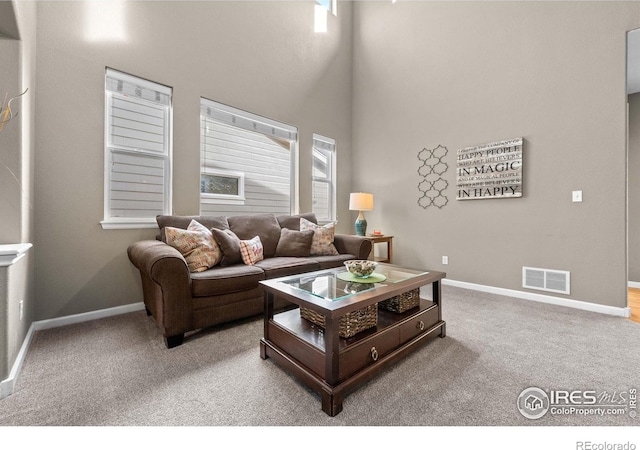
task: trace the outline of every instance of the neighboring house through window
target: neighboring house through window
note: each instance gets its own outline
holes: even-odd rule
[[[277,215],[294,214],[297,205],[295,176],[297,141],[297,128],[216,102],[201,98],[201,114],[200,211],[201,215],[224,215],[228,216],[258,213],[273,213]]]
[[[312,181],[312,210],[319,222],[328,222],[336,220],[336,192],[335,183],[336,173],[335,140],[315,134],[313,136],[313,158]]]
[[[133,228],[156,227],[156,216],[160,214],[172,214],[171,202],[172,192],[171,186],[172,156],[171,134],[172,120],[172,88],[110,69],[106,69],[105,98],[105,180],[104,219],[101,223],[103,228]]]

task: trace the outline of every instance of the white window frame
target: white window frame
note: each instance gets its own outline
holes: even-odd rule
[[[226,194],[215,194],[203,192],[202,188],[200,193],[201,197],[201,201],[205,203],[243,205],[245,202],[244,181],[245,175],[243,172],[239,172],[203,166],[201,169],[201,175],[214,175],[227,178],[236,178],[238,181],[238,195]]]
[[[327,183],[329,194],[328,203],[329,201],[329,211],[330,217],[324,218],[318,217],[319,223],[327,223],[337,221],[337,211],[336,176],[337,172],[336,142],[334,139],[313,133],[312,163],[312,183],[318,182],[323,183]],[[328,164],[327,177],[317,177],[313,176],[313,165],[315,158],[314,152],[319,151],[327,158]],[[312,188],[312,202],[316,201],[313,194],[313,185]]]
[[[172,156],[173,152],[172,137],[173,116],[172,112],[172,88],[118,71],[106,67],[105,76],[105,130],[104,137],[105,141],[104,166],[104,212],[103,219],[100,223],[103,229],[120,229],[157,228],[156,217],[120,217],[111,215],[111,194],[112,168],[114,155],[129,155],[159,160],[164,163],[163,184],[163,202],[162,214],[172,214]],[[115,98],[125,98],[142,105],[162,106],[164,110],[163,137],[164,144],[161,151],[153,151],[131,147],[113,142],[110,129],[112,125],[110,110]],[[154,93],[168,96],[168,105],[144,98]],[[124,87],[121,93],[108,87],[108,79],[117,79]],[[133,88],[133,92],[126,91]]]

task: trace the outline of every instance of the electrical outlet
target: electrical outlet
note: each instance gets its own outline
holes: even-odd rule
[[[24,302],[25,301],[21,300],[19,302],[19,319],[22,320],[23,320],[24,312]]]
[[[447,265],[448,263],[448,256],[442,256],[442,263],[443,265]]]

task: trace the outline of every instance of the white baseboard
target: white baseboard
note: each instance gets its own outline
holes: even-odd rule
[[[442,283],[447,285],[484,292],[539,302],[589,311],[628,318],[631,316],[631,309],[627,307],[622,308],[598,304],[576,300],[534,293],[515,290],[495,287],[465,282],[447,279],[443,279]]]
[[[640,289],[640,282],[628,281],[628,288],[633,288]]]
[[[12,394],[19,374],[26,356],[27,352],[35,330],[34,323],[29,328],[29,329],[18,354],[8,378],[0,382],[0,400]]]
[[[68,316],[40,321],[33,322],[29,329],[14,363],[8,378],[0,382],[0,400],[12,394],[18,377],[26,356],[32,338],[35,331],[59,327],[119,315],[142,310],[144,309],[144,303],[141,302],[132,304],[100,310]]]
[[[41,330],[75,324],[128,313],[138,311],[144,309],[144,303],[142,302],[137,303],[110,308],[84,313],[39,321],[33,323],[35,330]]]

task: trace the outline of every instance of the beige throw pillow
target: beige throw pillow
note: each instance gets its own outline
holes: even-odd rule
[[[314,223],[303,218],[300,218],[300,231],[314,230],[314,234],[310,250],[310,256],[337,255],[339,254],[333,243],[335,234],[335,223],[331,223],[321,226]]]
[[[186,230],[172,227],[165,227],[165,232],[167,243],[178,250],[182,254],[186,261],[190,272],[202,272],[214,266],[219,263],[222,257],[221,249],[213,238],[211,231],[193,219]]]

